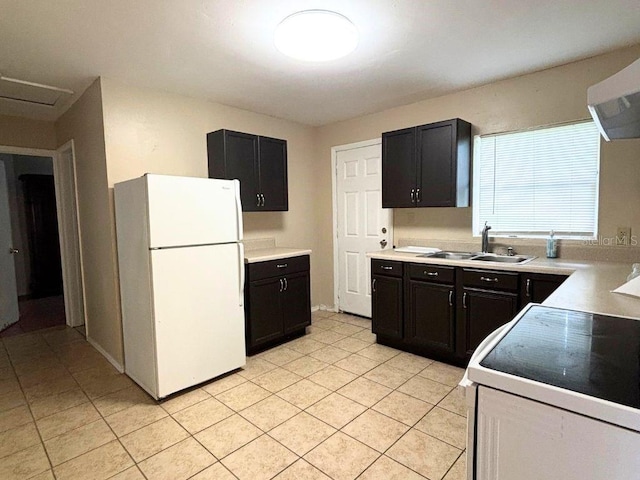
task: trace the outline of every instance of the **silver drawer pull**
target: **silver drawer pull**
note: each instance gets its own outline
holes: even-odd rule
[[[453,290],[450,290],[449,293],[449,306],[452,307],[453,305]]]
[[[488,282],[495,283],[499,281],[499,279],[495,277],[493,278],[492,278],[481,276],[480,279],[482,281]]]
[[[531,288],[531,279],[527,279],[526,284],[526,295],[527,297],[531,297],[530,286]]]
[[[383,266],[385,265],[381,266],[381,269],[386,270],[391,270],[394,268],[391,266]]]
[[[282,264],[277,264],[277,268],[287,268],[288,266],[288,264],[286,263]]]
[[[424,271],[423,273],[428,276],[437,277],[439,275],[438,272],[430,272]]]

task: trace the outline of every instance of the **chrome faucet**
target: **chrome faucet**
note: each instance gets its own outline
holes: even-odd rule
[[[489,226],[488,225],[485,221],[485,225],[482,231],[482,253],[488,253],[489,243],[489,238],[488,231],[493,227]]]

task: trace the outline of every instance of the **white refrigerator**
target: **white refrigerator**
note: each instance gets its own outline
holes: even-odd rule
[[[115,184],[114,191],[125,363],[125,373],[157,400],[245,365],[244,273],[243,227],[238,181],[148,174],[142,177]]]

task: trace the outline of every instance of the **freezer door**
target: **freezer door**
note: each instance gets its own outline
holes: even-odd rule
[[[243,267],[241,260],[242,251],[240,243],[157,250],[151,252],[153,295],[158,371],[158,396],[162,397],[218,376],[243,366],[245,362],[244,310],[242,306],[243,286],[240,272]]]
[[[147,186],[150,248],[154,248],[239,242],[242,238],[242,220],[238,181],[146,174]]]

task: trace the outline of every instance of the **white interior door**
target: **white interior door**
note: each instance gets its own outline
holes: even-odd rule
[[[15,271],[14,255],[8,196],[8,191],[5,167],[4,163],[0,161],[0,330],[18,321],[19,317]]]
[[[82,267],[76,189],[75,159],[72,140],[57,150],[54,164],[54,173],[57,207],[58,226],[62,265],[62,271],[66,324],[73,327],[85,324],[85,312]]]
[[[365,253],[392,247],[393,236],[392,227],[392,209],[382,209],[381,196],[381,142],[377,141],[339,147],[335,151],[336,166],[337,272],[338,309],[344,311],[371,318],[370,262]]]

